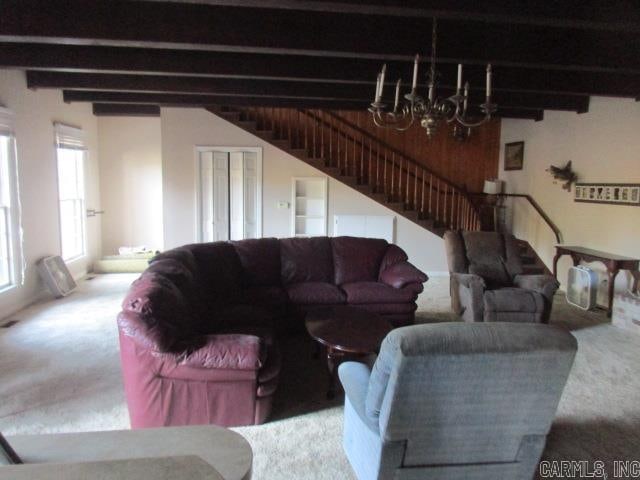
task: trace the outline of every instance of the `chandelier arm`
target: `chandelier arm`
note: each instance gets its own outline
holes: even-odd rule
[[[485,115],[482,119],[477,122],[469,122],[465,120],[462,116],[456,116],[455,119],[458,123],[465,127],[470,128],[477,127],[485,123],[491,119],[491,115],[489,114],[485,114]]]

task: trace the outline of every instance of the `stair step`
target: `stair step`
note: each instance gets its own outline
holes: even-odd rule
[[[289,148],[289,153],[294,156],[300,158],[307,158],[308,154],[306,149],[302,148]]]
[[[290,148],[290,144],[289,140],[285,139],[274,139],[269,143],[271,143],[278,148],[285,150],[289,149]]]
[[[257,125],[255,121],[251,120],[239,120],[235,122],[239,127],[240,127],[247,130],[256,131]]]
[[[399,212],[405,212],[405,204],[402,202],[388,202],[384,205],[389,208]]]
[[[240,122],[241,112],[233,111],[222,111],[217,113],[218,115],[227,120],[234,122]]]
[[[256,130],[256,134],[262,138],[269,140],[273,139],[274,133],[272,130]]]
[[[528,274],[544,274],[546,269],[542,266],[535,264],[537,265],[523,265],[523,273]]]
[[[358,185],[358,178],[357,176],[353,176],[341,175],[340,180],[344,183],[352,187],[357,187]]]

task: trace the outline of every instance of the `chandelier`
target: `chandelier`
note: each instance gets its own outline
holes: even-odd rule
[[[442,122],[454,123],[453,134],[457,139],[464,140],[470,133],[470,128],[479,126],[491,119],[491,115],[496,111],[497,105],[491,102],[491,94],[492,74],[491,65],[487,63],[486,72],[486,93],[485,102],[479,105],[482,116],[474,117],[469,114],[469,83],[465,82],[463,89],[462,82],[463,65],[458,63],[457,78],[457,87],[454,95],[446,98],[436,96],[437,79],[436,64],[437,23],[434,17],[432,28],[432,46],[428,84],[427,99],[418,95],[417,84],[419,63],[420,59],[419,55],[415,55],[411,92],[404,95],[404,101],[400,102],[401,78],[397,81],[395,91],[395,99],[393,109],[389,110],[383,100],[383,94],[386,72],[386,63],[378,75],[374,101],[368,110],[372,115],[374,123],[380,127],[404,131],[411,127],[418,118],[421,125],[425,129],[428,139],[432,139]]]

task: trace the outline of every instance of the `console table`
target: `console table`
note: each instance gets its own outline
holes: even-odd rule
[[[557,278],[557,265],[559,258],[565,255],[570,255],[573,261],[574,266],[579,265],[580,261],[591,262],[597,261],[601,262],[606,266],[608,275],[608,297],[607,316],[611,317],[614,292],[615,279],[620,270],[629,270],[634,278],[632,290],[637,291],[640,278],[640,259],[633,258],[577,246],[556,245],[556,253],[553,260],[553,275]]]

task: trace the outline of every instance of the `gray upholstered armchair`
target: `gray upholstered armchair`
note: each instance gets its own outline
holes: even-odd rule
[[[493,232],[459,231],[447,231],[444,237],[450,275],[450,291],[452,303],[452,309],[466,321],[473,322],[489,321],[536,322],[548,323],[550,317],[554,294],[559,286],[558,282],[550,275],[524,275],[516,240],[512,235]]]
[[[570,333],[554,326],[525,323],[473,323],[454,322],[397,328],[383,342],[379,356],[372,369],[362,363],[346,362],[339,367],[339,375],[345,390],[344,449],[359,480],[408,480],[419,479],[442,480],[531,480],[543,451],[548,433],[575,356],[577,342]]]

